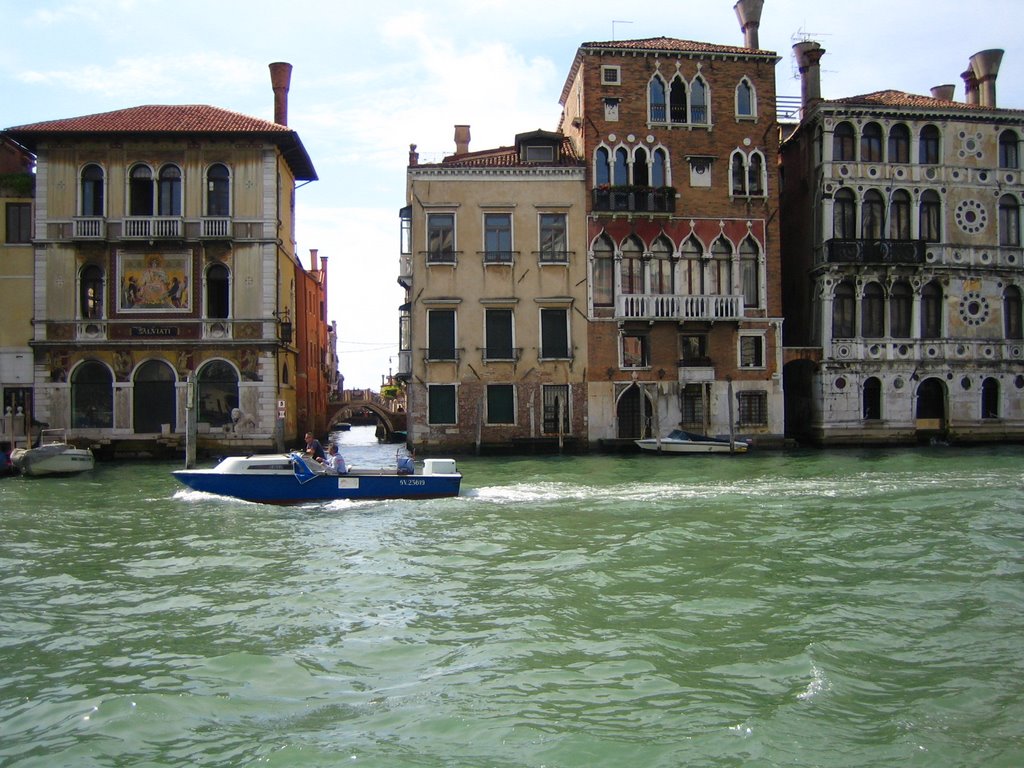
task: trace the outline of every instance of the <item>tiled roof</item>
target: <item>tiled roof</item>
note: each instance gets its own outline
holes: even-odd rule
[[[920,109],[950,108],[968,110],[987,109],[980,106],[893,90],[884,90],[855,96],[827,100],[838,104],[911,108]]]
[[[277,144],[285,155],[297,178],[303,180],[315,180],[317,177],[311,161],[296,132],[289,127],[216,107],[201,105],[146,105],[84,116],[39,122],[7,128],[3,133],[34,152],[40,141],[57,136],[80,137],[97,134],[138,135],[259,135]]]
[[[666,37],[653,37],[655,38],[583,43],[580,49],[617,49],[635,51],[660,51],[672,53],[695,53],[712,54],[775,55],[772,51],[753,49],[741,46],[731,46],[684,40]]]
[[[583,164],[582,160],[577,156],[571,139],[566,137],[562,139],[560,156],[558,160],[545,162],[526,162],[521,159],[517,147],[513,146],[502,147],[456,155],[448,155],[439,163],[430,165],[434,167],[496,168],[531,167],[577,166]]]
[[[189,133],[195,132],[206,133],[273,133],[290,131],[288,127],[219,108],[205,105],[148,105],[77,117],[47,121],[10,128],[8,132],[29,133]]]

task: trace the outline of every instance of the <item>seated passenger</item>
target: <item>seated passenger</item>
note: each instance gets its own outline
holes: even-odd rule
[[[328,449],[327,457],[325,462],[328,467],[339,474],[347,474],[347,468],[342,455],[338,452],[337,444],[331,443]]]

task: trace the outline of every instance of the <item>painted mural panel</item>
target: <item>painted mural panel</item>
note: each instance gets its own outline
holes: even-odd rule
[[[119,295],[118,306],[120,312],[188,312],[190,308],[190,293],[192,260],[190,251],[172,253],[140,253],[118,252]]]

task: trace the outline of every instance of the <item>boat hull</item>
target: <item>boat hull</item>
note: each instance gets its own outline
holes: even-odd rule
[[[310,468],[309,462],[280,457],[278,465],[255,466],[242,460],[228,459],[212,469],[177,470],[172,473],[177,480],[193,490],[259,503],[286,504],[339,500],[429,499],[457,496],[460,491],[462,475],[458,472],[426,474],[422,473],[411,474],[387,469],[353,470],[345,474],[328,473],[317,467]]]
[[[681,442],[666,440],[645,439],[634,441],[644,451],[659,453],[676,454],[740,453],[746,453],[748,446],[744,443],[737,443],[731,447],[729,443],[709,442]]]
[[[11,461],[14,467],[24,475],[29,476],[68,475],[92,470],[96,464],[91,450],[69,447],[48,446],[32,449],[15,449],[11,455]]]

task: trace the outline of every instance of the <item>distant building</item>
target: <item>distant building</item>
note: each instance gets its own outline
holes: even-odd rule
[[[586,164],[587,210],[587,302],[582,309],[589,320],[587,382],[588,437],[591,445],[632,445],[632,440],[682,427],[711,435],[744,437],[766,446],[783,440],[782,333],[777,167],[779,134],[776,122],[775,53],[757,48],[760,0],[743,0],[735,5],[745,37],[743,47],[663,38],[584,43],[577,51],[561,95],[563,132],[580,148]]]
[[[403,239],[399,279],[408,297],[401,310],[400,364],[396,378],[406,386],[408,444],[421,450],[524,450],[584,446],[587,437],[585,375],[587,369],[586,290],[586,254],[573,244],[585,242],[584,168],[571,143],[557,133],[537,131],[517,135],[514,146],[470,153],[469,126],[456,126],[456,152],[439,163],[421,165],[413,149],[407,173],[407,205],[402,211]]]
[[[789,431],[816,443],[907,443],[936,438],[967,441],[1019,439],[1024,435],[1024,335],[1021,328],[1024,280],[1020,214],[1024,190],[1020,158],[1024,111],[997,108],[995,84],[1002,51],[984,51],[971,58],[964,78],[967,100],[954,102],[952,85],[938,87],[927,97],[889,89],[841,99],[822,99],[818,63],[825,51],[814,41],[794,46],[803,79],[803,115],[798,127],[782,146],[782,204],[787,361],[785,377]]]
[[[4,217],[0,227],[0,342],[0,445],[15,442],[22,443],[25,438],[25,420],[10,417],[32,413],[33,356],[29,344],[32,338],[33,282],[32,215],[35,177],[32,173],[33,159],[28,151],[6,138],[0,141],[0,205]]]
[[[250,450],[297,438],[296,379],[302,372],[292,332],[297,306],[296,281],[302,270],[294,250],[294,191],[296,181],[316,180],[316,172],[297,134],[286,125],[290,64],[270,65],[275,95],[274,123],[209,106],[146,106],[8,128],[2,135],[36,154],[34,229],[34,309],[31,339],[35,418],[109,452],[180,449],[190,403],[197,409],[200,444],[214,450]]]
[[[298,413],[298,433],[304,435],[307,430],[317,435],[326,435],[328,430],[328,399],[332,377],[336,378],[337,370],[329,368],[328,340],[331,328],[327,321],[327,274],[328,258],[318,255],[318,249],[310,249],[310,268],[296,271],[296,344],[298,351],[296,386],[296,397]]]

